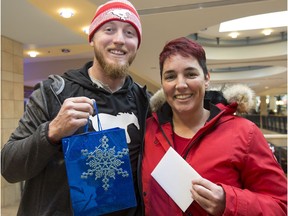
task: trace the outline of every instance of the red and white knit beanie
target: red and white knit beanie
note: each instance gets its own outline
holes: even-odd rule
[[[133,5],[127,0],[111,0],[104,4],[99,6],[91,23],[89,29],[89,41],[90,43],[95,33],[101,26],[107,22],[114,20],[116,20],[129,23],[134,27],[137,33],[138,39],[138,49],[141,43],[142,31],[140,19],[140,18],[137,11]]]

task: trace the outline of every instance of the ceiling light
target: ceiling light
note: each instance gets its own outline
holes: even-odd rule
[[[219,28],[219,32],[239,31],[243,30],[264,29],[269,28],[284,27],[288,25],[288,11],[281,11],[283,12],[278,12],[251,16],[233,20],[221,23]]]
[[[270,29],[266,29],[261,32],[266,36],[268,36],[274,31]]]
[[[237,32],[231,32],[229,35],[230,37],[234,39],[238,37],[239,35],[239,33]]]
[[[279,105],[277,106],[281,105],[280,106],[285,104],[284,103],[283,101],[276,101],[276,105]]]
[[[89,26],[87,26],[82,29],[84,33],[88,35],[89,33]]]
[[[38,52],[34,51],[29,51],[28,54],[29,56],[34,58],[35,57],[39,54]]]
[[[74,15],[74,11],[72,9],[66,8],[62,8],[64,9],[60,9],[59,12],[60,16],[62,16],[64,18],[70,18]]]

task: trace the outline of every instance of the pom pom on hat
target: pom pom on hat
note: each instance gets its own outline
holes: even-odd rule
[[[101,26],[107,22],[114,20],[118,21],[117,20],[129,23],[134,27],[137,33],[138,39],[138,49],[139,47],[141,42],[142,32],[141,24],[139,15],[136,9],[135,8],[129,1],[125,0],[111,0],[102,5],[99,6],[91,23],[89,29],[89,41],[90,43],[95,33]]]

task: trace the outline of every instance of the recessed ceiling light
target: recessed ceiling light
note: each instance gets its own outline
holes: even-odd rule
[[[243,30],[264,29],[269,28],[284,27],[288,25],[288,11],[282,11],[280,12],[270,13],[252,16],[246,17],[241,18],[221,23],[219,28],[219,32],[239,31]]]
[[[74,11],[72,9],[68,8],[63,8],[59,10],[60,17],[61,16],[64,18],[70,18],[74,15]]]
[[[82,29],[84,33],[88,35],[89,33],[89,26],[87,26]]]
[[[29,56],[34,58],[35,57],[39,55],[39,53],[35,51],[29,51],[28,54]]]
[[[228,35],[232,38],[237,38],[239,35],[239,33],[237,32],[232,32]]]
[[[270,35],[273,31],[272,29],[266,29],[261,32],[266,36]]]

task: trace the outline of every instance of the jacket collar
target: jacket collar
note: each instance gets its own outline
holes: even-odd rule
[[[172,123],[172,117],[173,115],[172,110],[170,106],[166,101],[162,106],[157,112],[153,114],[155,118],[157,116],[158,121],[160,125],[162,125],[169,122]],[[226,106],[222,104],[215,105],[211,103],[210,103],[209,99],[205,99],[204,106],[204,108],[209,110],[210,111],[210,115],[207,121],[208,122],[216,116],[217,116],[223,109],[224,111]],[[229,110],[230,112],[230,109]]]

